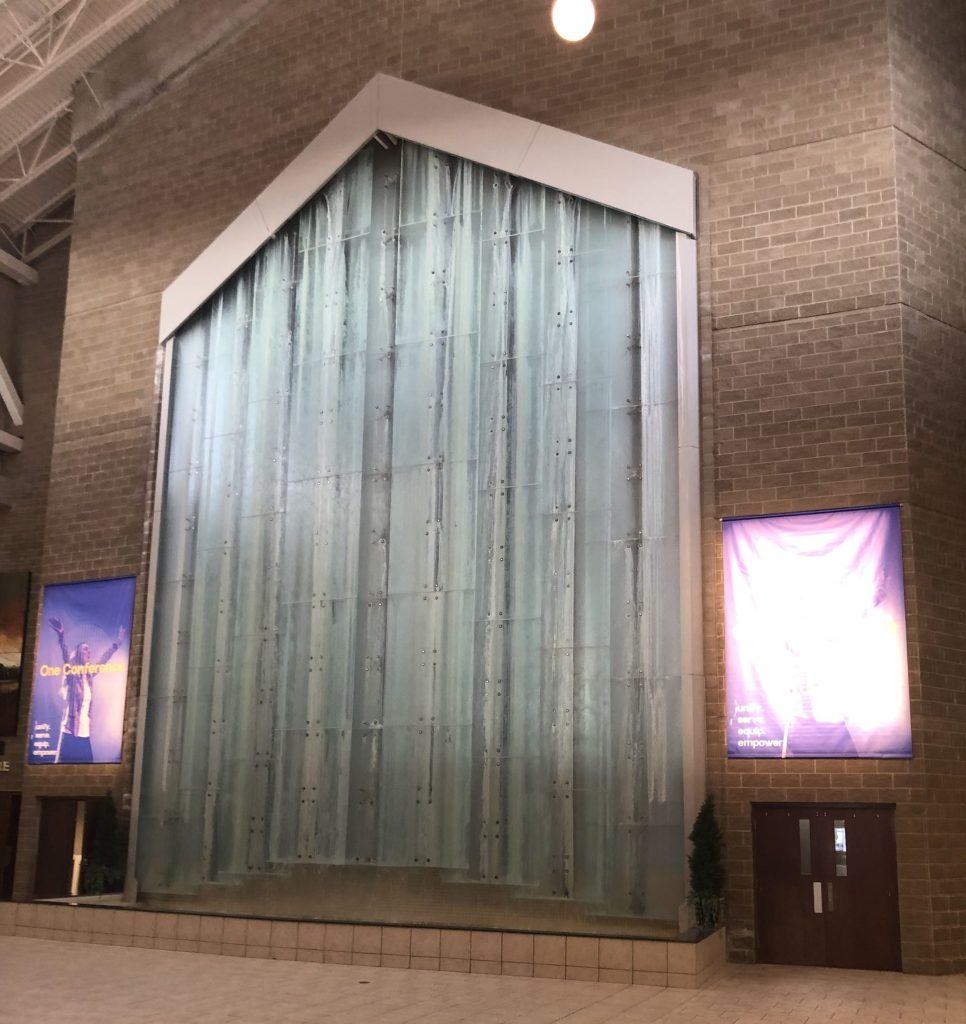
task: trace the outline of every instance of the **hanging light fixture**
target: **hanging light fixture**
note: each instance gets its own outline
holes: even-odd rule
[[[596,13],[593,0],[555,0],[551,12],[551,19],[555,30],[560,37],[569,42],[577,42],[583,40],[590,33],[595,21]]]

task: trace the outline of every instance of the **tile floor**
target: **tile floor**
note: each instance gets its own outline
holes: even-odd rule
[[[11,1024],[69,1021],[73,1024],[319,1024],[556,1024],[886,1024],[966,1024],[966,976],[935,978],[865,972],[733,965],[706,989],[694,991],[600,983],[399,970],[267,960],[0,936],[0,1023]]]

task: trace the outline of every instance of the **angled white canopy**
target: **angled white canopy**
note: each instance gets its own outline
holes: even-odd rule
[[[458,156],[653,221],[692,236],[695,231],[695,176],[689,170],[378,73],[260,195],[170,284],[161,297],[160,340],[166,339],[379,131]]]

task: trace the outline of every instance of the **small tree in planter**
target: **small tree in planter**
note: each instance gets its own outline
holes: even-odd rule
[[[123,873],[117,813],[113,795],[109,792],[103,797],[89,803],[87,811],[89,818],[87,845],[81,869],[80,890],[83,895],[93,895],[118,891],[123,881]]]
[[[708,795],[697,814],[689,839],[693,845],[693,851],[688,857],[690,880],[689,902],[694,910],[696,923],[699,928],[713,928],[720,924],[725,881],[725,870],[723,860],[723,835],[715,816],[713,795]]]

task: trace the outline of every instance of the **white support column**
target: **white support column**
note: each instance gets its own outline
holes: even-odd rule
[[[152,647],[163,492],[167,459],[172,362],[174,341],[170,339],[160,348],[161,394],[159,415],[158,444],[154,487],[143,648],[139,689],[127,861],[124,888],[124,901],[133,903],[137,901],[138,885],[136,874],[138,837],[149,679]]]
[[[701,558],[699,339],[698,332],[697,253],[695,240],[684,233],[677,234],[678,337],[679,483],[680,572],[682,687],[682,724],[684,799],[684,848],[688,850],[687,836],[706,793],[705,681],[703,659],[703,587]]]

